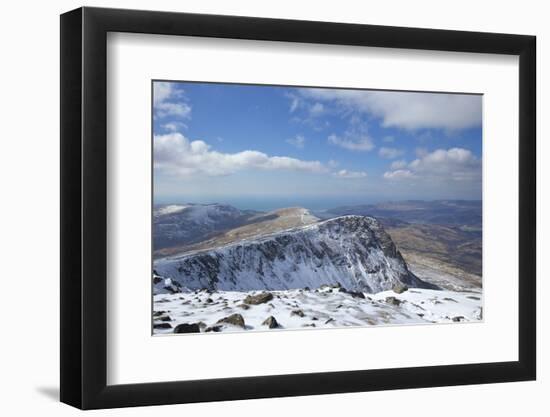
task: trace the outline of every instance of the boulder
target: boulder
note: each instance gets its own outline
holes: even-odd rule
[[[346,292],[354,298],[356,298],[365,299],[365,295],[361,292],[351,291]]]
[[[178,325],[174,328],[174,333],[200,333],[200,328],[198,323],[193,323],[191,324],[187,323],[183,323]]]
[[[296,309],[291,311],[291,316],[296,316],[303,317],[305,316],[304,312],[300,309]]]
[[[172,328],[171,324],[166,322],[161,322],[163,323],[157,323],[153,325],[154,329],[168,329]]]
[[[222,330],[222,326],[218,325],[214,325],[214,326],[207,327],[205,330],[205,332],[221,332]]]
[[[408,287],[404,284],[399,282],[395,284],[394,284],[392,288],[393,292],[399,294],[403,293],[408,290]]]
[[[388,296],[390,297],[386,297],[385,302],[386,300],[386,303],[396,306],[399,306],[402,302],[402,301],[392,296]]]
[[[249,294],[243,301],[244,303],[254,305],[262,304],[271,301],[273,298],[273,294],[269,292],[263,292],[255,295]]]
[[[240,314],[236,313],[222,319],[218,320],[216,324],[229,324],[243,328],[245,328],[245,322],[243,316]]]
[[[277,321],[274,316],[270,316],[261,324],[271,329],[277,328],[280,327],[279,323]]]

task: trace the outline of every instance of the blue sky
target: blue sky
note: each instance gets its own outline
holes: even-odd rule
[[[265,209],[295,205],[320,209],[338,205],[409,199],[481,199],[482,96],[465,95],[362,90],[352,90],[155,81],[153,86],[154,194],[155,203],[188,202],[223,202],[242,207]]]

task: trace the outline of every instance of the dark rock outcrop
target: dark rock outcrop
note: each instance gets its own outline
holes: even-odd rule
[[[177,325],[174,329],[174,333],[200,333],[200,329],[199,324],[195,323],[191,324],[185,323]]]

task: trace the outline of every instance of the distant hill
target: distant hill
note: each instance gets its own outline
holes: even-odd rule
[[[390,202],[367,205],[343,206],[327,210],[319,214],[321,216],[325,218],[344,215],[357,215],[372,216],[378,218],[386,218],[411,223],[419,223],[462,226],[481,230],[482,222],[482,202],[471,200],[438,200],[432,201],[409,200],[405,201]]]
[[[153,210],[153,240],[154,250],[179,246],[201,241],[214,233],[237,227],[244,224],[257,213],[251,210],[240,210],[229,205],[213,203],[215,204],[177,204],[158,206]]]

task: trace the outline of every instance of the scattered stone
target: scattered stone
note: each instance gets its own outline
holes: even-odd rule
[[[242,308],[240,309],[246,310],[250,309],[250,306],[247,304],[240,304],[236,307]]]
[[[424,318],[424,313],[417,313],[418,316],[422,318],[423,316]]]
[[[324,322],[326,323],[324,324],[328,324],[336,320],[332,319],[334,318],[330,318]]]
[[[306,323],[308,324],[303,324],[302,327],[316,327],[315,323]]]
[[[455,299],[447,297],[443,298],[444,301],[448,301],[457,303],[457,301]]]
[[[166,311],[160,310],[158,311],[154,311],[153,313],[153,317],[157,317],[162,315],[166,313]]]
[[[342,306],[344,305],[340,304],[335,308],[338,309],[344,307]]]
[[[163,322],[167,322],[172,321],[172,320],[170,316],[163,316],[161,317],[160,317],[156,320],[159,320]]]
[[[198,323],[191,323],[193,324],[186,323],[182,323],[184,324],[180,324],[175,327],[173,332],[176,333],[200,333],[200,327]]]
[[[452,318],[452,321],[455,322],[460,322],[464,320],[464,316],[456,316]]]
[[[213,299],[211,298],[207,298],[205,302],[208,303],[213,303]]]
[[[295,309],[297,310],[292,310],[291,312],[291,316],[296,316],[303,317],[305,316],[304,312],[300,309]]]
[[[386,300],[386,303],[396,306],[399,306],[402,302],[402,301],[392,296],[388,296],[390,297],[386,297],[385,302]]]
[[[172,328],[171,324],[166,322],[161,322],[163,323],[157,323],[153,325],[154,329],[168,329]]]
[[[394,284],[392,288],[393,292],[400,294],[405,292],[409,289],[408,288],[405,284],[399,282],[395,284]]]
[[[306,288],[305,286],[303,290],[306,291],[310,291],[310,287],[306,286]]]
[[[262,292],[262,293],[254,295],[249,295],[245,298],[243,302],[247,304],[257,305],[271,301],[273,298],[273,294],[269,292]]]
[[[236,313],[222,319],[218,320],[217,324],[225,324],[223,323],[234,325],[243,328],[245,328],[245,322],[243,316],[240,314]]]
[[[271,329],[272,329],[280,327],[279,323],[277,321],[274,316],[270,316],[261,324],[266,326]]]
[[[480,300],[480,297],[472,296],[467,296],[466,298],[474,300]]]
[[[481,306],[475,313],[474,318],[478,320],[482,320],[483,316],[483,309]]]
[[[348,294],[352,296],[352,298],[356,298],[365,299],[365,295],[361,292],[352,291],[348,291]]]
[[[154,276],[153,279],[153,283],[156,284],[160,283],[162,280],[163,279],[157,276]]]
[[[222,326],[218,325],[214,325],[214,326],[207,327],[205,330],[205,332],[221,332],[222,330]]]
[[[311,321],[312,319],[312,321],[316,321],[319,319],[316,317],[312,317]]]

